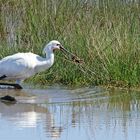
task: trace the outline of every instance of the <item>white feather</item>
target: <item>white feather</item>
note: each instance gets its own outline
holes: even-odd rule
[[[59,44],[61,44],[57,41],[54,40],[45,46],[44,51],[46,54],[46,58],[40,57],[39,55],[31,53],[32,52],[26,53],[19,53],[9,56],[6,57],[1,60],[0,61],[0,77],[4,75],[7,77],[3,79],[10,80],[22,81],[31,76],[32,76],[37,73],[45,70],[49,68],[53,65],[54,61],[54,56],[53,49],[60,49],[58,45]]]

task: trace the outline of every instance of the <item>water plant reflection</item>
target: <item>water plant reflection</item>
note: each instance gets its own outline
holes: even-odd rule
[[[38,90],[32,90],[22,91],[21,95],[18,93],[14,92],[13,95],[16,94],[18,99],[19,103],[10,106],[0,103],[0,116],[1,120],[6,120],[8,124],[11,124],[18,129],[22,130],[29,129],[37,129],[38,133],[43,133],[43,137],[48,139],[52,137],[59,139],[76,139],[78,135],[81,140],[87,139],[87,137],[91,140],[95,139],[99,140],[103,137],[110,140],[111,140],[113,136],[115,140],[119,139],[124,140],[124,139],[129,140],[134,137],[138,140],[140,134],[136,132],[140,131],[140,111],[140,96],[139,92],[119,91],[105,91],[99,90],[95,88],[86,88],[84,89],[69,90],[63,89],[58,89]],[[4,95],[4,91],[1,91],[0,93]],[[28,102],[26,100],[28,95]]]

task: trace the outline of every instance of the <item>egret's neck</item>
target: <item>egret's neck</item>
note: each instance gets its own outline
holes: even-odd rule
[[[47,61],[51,64],[55,63],[54,62],[54,55],[53,51],[49,52],[46,52],[46,61]]]
[[[46,52],[46,58],[43,58],[43,59],[39,61],[38,66],[37,64],[35,72],[40,72],[45,70],[49,68],[53,65],[54,61],[54,53],[52,52]]]
[[[54,55],[53,51],[49,52],[46,52],[46,56],[45,61],[44,61],[42,66],[44,70],[49,68],[53,65],[54,61]]]

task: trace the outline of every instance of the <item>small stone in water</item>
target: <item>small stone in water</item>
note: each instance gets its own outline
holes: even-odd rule
[[[0,100],[3,102],[10,102],[8,103],[12,102],[10,103],[16,103],[17,101],[14,97],[7,95],[0,98]]]

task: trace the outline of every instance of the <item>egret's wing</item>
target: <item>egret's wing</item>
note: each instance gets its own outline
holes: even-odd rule
[[[13,56],[9,56],[4,58],[0,61],[0,76],[7,75],[5,76],[13,77],[21,74],[27,70],[28,68],[28,63],[25,58],[19,55],[11,55]]]

